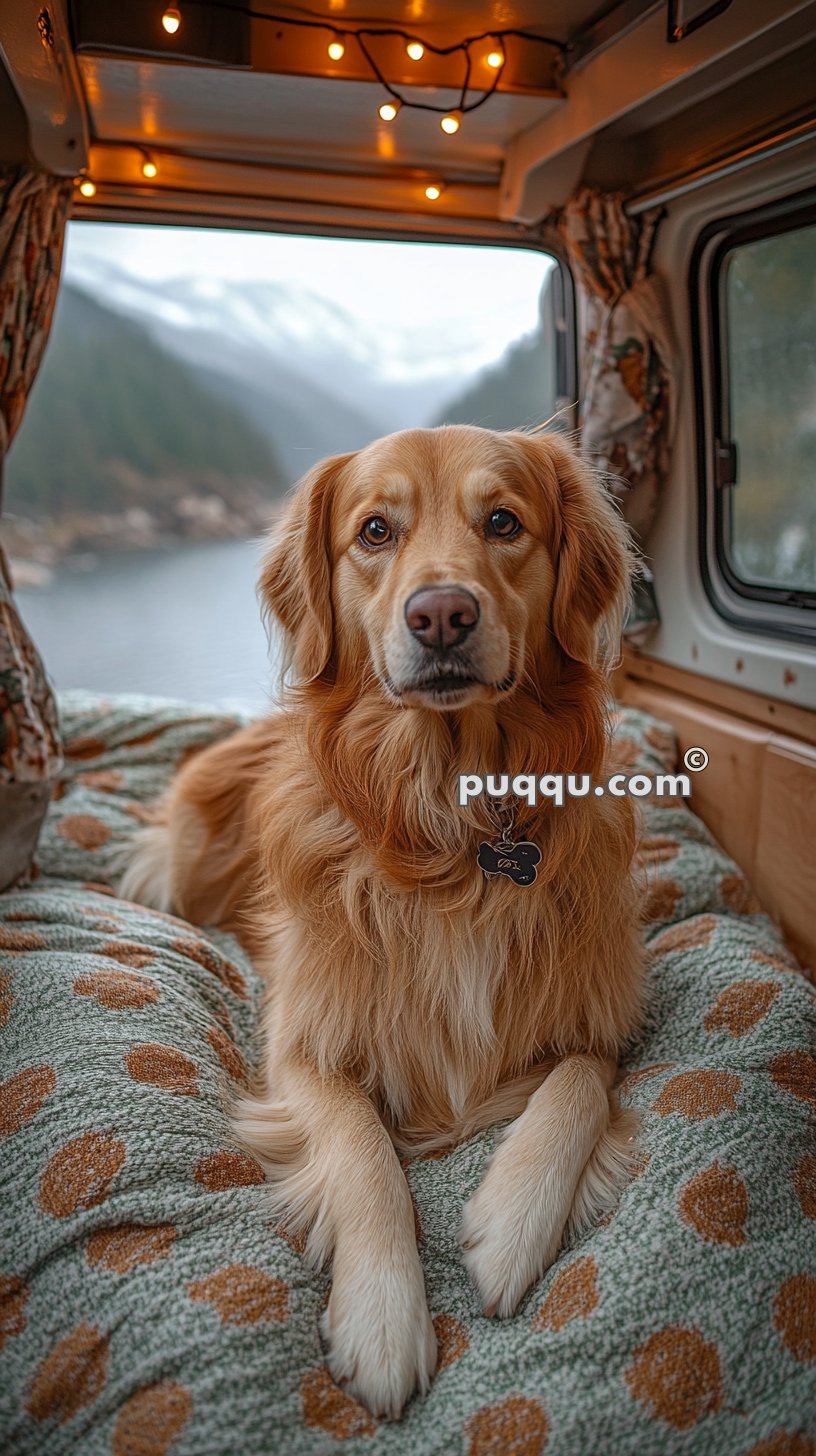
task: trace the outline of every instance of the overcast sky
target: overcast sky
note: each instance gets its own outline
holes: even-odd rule
[[[508,343],[536,326],[539,292],[550,263],[544,254],[516,249],[308,238],[192,228],[180,229],[155,226],[70,223],[65,266],[67,279],[76,276],[88,288],[96,263],[114,263],[144,282],[165,281],[183,276],[217,280],[289,281],[332,299],[372,332],[386,322],[389,329],[416,335],[418,325],[445,335],[450,346],[460,334],[463,342],[478,333],[482,360],[497,358]],[[104,268],[100,272],[99,296],[104,302]]]

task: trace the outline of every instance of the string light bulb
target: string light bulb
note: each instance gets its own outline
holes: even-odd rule
[[[488,53],[486,57],[486,64],[493,69],[499,69],[505,64],[505,55],[503,50],[497,46]]]
[[[335,34],[328,46],[328,52],[329,58],[333,61],[337,61],[341,60],[345,52],[345,47],[343,39],[339,34]]]
[[[147,179],[151,180],[157,176],[158,172],[158,168],[156,162],[148,152],[143,153],[143,159],[141,167],[142,175]]]
[[[79,190],[81,195],[88,199],[93,198],[96,193],[96,185],[90,177],[86,176],[79,181]]]
[[[181,14],[179,9],[175,6],[167,6],[162,15],[162,25],[167,34],[173,35],[177,33],[181,25]]]
[[[454,111],[443,116],[440,122],[441,129],[448,135],[454,135],[460,129],[461,121],[460,113]]]
[[[401,107],[401,102],[389,99],[381,104],[378,109],[378,114],[383,121],[390,122],[395,119]]]
[[[428,183],[424,190],[424,194],[427,200],[432,201],[438,200],[441,196],[444,189],[444,184],[440,182]]]
[[[406,46],[406,52],[409,58],[414,61],[418,61],[422,59],[425,53],[425,47],[420,41],[412,40]]]

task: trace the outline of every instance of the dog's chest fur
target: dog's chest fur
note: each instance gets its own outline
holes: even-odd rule
[[[282,812],[266,860],[276,891],[278,932],[269,963],[274,992],[273,1059],[304,1058],[328,1078],[341,1072],[366,1091],[404,1146],[418,1146],[468,1123],[475,1108],[552,1056],[580,1049],[603,1053],[618,1046],[633,1022],[641,957],[628,861],[631,853],[623,801],[606,801],[588,825],[586,805],[578,801],[535,835],[544,855],[535,884],[520,887],[503,876],[488,880],[477,864],[479,833],[445,805],[440,791],[402,807],[405,820],[416,803],[424,815],[406,841],[426,850],[406,850],[404,885],[329,797],[315,798],[313,815],[292,830]],[[426,849],[431,831],[447,844],[436,853]]]
[[[444,906],[440,897],[427,890],[402,891],[350,864],[323,928],[324,944],[337,947],[329,962],[303,942],[302,931],[290,921],[275,954],[276,974],[297,963],[297,984],[289,980],[286,1025],[325,1073],[345,1067],[374,1099],[387,1123],[419,1142],[459,1126],[472,1108],[491,1095],[500,1083],[520,1075],[541,1057],[548,1020],[546,986],[554,910],[546,893],[484,878],[475,861],[461,906]]]

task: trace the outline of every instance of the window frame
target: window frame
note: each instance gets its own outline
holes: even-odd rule
[[[719,442],[730,443],[726,293],[726,262],[737,247],[816,224],[816,188],[764,204],[747,212],[734,213],[708,223],[699,234],[692,255],[690,273],[691,329],[693,354],[698,490],[698,558],[705,594],[720,617],[744,631],[811,643],[816,642],[816,590],[758,584],[740,578],[729,556],[733,481],[729,480],[729,458],[718,454]]]

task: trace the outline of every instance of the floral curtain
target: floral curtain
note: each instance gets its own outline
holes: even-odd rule
[[[555,223],[586,301],[585,329],[582,344],[582,399],[580,416],[582,449],[605,472],[640,548],[646,545],[666,476],[674,423],[678,362],[661,278],[651,270],[651,255],[660,213],[657,209],[633,218],[626,213],[623,196],[584,187],[562,209]],[[624,635],[634,641],[644,641],[659,618],[650,571],[645,561]]]
[[[0,169],[0,486],[3,460],[16,433],[48,339],[58,289],[65,225],[72,195],[72,183],[30,168]],[[21,877],[29,868],[49,798],[51,783],[62,763],[56,706],[39,656],[22,623],[13,598],[9,567],[0,545],[0,890]]]

